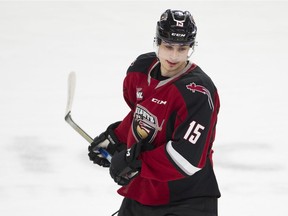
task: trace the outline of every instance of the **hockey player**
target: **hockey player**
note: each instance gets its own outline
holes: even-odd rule
[[[220,196],[217,181],[214,174],[212,163],[212,146],[215,136],[217,117],[220,105],[217,90],[209,76],[203,72],[201,68],[189,60],[194,49],[197,30],[193,17],[188,11],[172,10],[168,9],[161,16],[157,24],[155,41],[156,51],[140,55],[129,67],[123,83],[124,98],[131,110],[123,120],[110,125],[107,130],[94,139],[93,143],[89,147],[89,158],[95,163],[104,167],[109,167],[110,174],[116,183],[122,186],[117,192],[124,197],[118,216],[217,216],[217,200]],[[102,156],[96,149],[103,148],[112,155],[111,163]]]

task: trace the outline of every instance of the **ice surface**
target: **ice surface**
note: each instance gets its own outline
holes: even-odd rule
[[[288,184],[286,155],[288,147],[287,138],[287,77],[288,23],[288,2],[236,1],[148,1],[126,2],[116,1],[90,2],[64,1],[5,2],[1,1],[0,6],[0,133],[1,137],[0,152],[0,215],[9,216],[94,215],[110,215],[119,208],[122,198],[116,194],[117,187],[111,180],[107,171],[92,164],[87,157],[87,143],[64,120],[67,92],[67,76],[70,71],[77,72],[77,83],[73,109],[73,118],[92,136],[96,136],[111,123],[124,117],[128,109],[122,98],[122,82],[126,69],[138,54],[153,50],[153,40],[156,22],[162,12],[168,8],[190,10],[194,15],[198,28],[198,46],[192,58],[205,71],[212,77],[218,87],[221,98],[221,111],[219,119],[214,158],[215,168],[222,194],[219,204],[219,215],[224,216],[287,215],[286,204],[288,196]]]

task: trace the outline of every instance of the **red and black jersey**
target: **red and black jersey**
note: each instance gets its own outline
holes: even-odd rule
[[[180,73],[173,77],[162,80],[153,78],[152,74],[160,64],[155,53],[147,53],[138,57],[128,69],[123,85],[124,97],[131,110],[121,123],[115,130],[117,137],[123,142],[127,143],[127,149],[142,139],[148,140],[154,146],[153,150],[142,152],[140,156],[142,166],[140,174],[132,180],[130,184],[119,189],[118,193],[124,196],[135,200],[145,205],[163,205],[195,197],[220,197],[217,181],[215,177],[212,165],[212,145],[214,140],[217,117],[220,105],[217,90],[212,81],[197,65],[188,62],[186,66]]]

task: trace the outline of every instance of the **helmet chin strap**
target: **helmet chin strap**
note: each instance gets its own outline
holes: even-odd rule
[[[190,50],[189,51],[188,55],[188,59],[191,57],[195,50],[195,46],[199,45],[198,44],[198,42],[196,41],[194,41],[193,45],[192,45]]]
[[[190,49],[188,53],[187,59],[189,59],[191,57],[195,50],[194,49],[194,44]]]

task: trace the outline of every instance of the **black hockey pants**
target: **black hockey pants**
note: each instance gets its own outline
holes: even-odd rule
[[[217,209],[218,209],[217,198],[202,197],[200,198],[196,198],[185,200],[175,204],[159,206],[149,206],[143,205],[133,200],[126,198],[124,198],[118,214],[118,216],[218,216]]]

